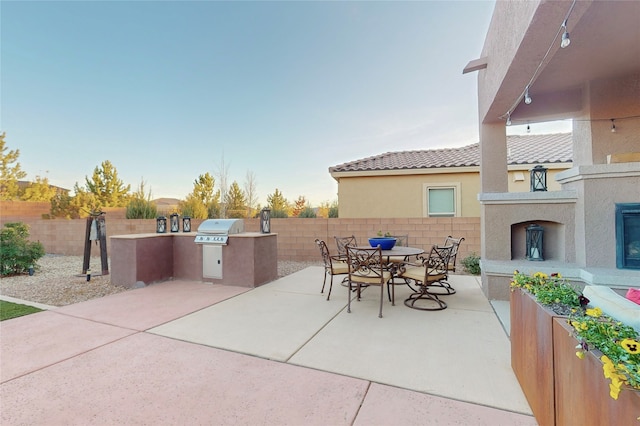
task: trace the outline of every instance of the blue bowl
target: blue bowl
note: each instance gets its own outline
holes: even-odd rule
[[[375,238],[370,238],[369,241],[370,246],[375,248],[379,245],[380,245],[382,250],[390,250],[395,246],[396,242],[396,238],[388,237],[377,237]]]

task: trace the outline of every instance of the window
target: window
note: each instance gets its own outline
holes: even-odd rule
[[[424,212],[426,217],[455,217],[459,216],[460,195],[459,184],[425,185],[424,202]]]

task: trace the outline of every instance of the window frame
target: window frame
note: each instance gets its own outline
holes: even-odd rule
[[[461,186],[459,182],[447,182],[445,183],[424,183],[422,195],[423,199],[423,217],[439,218],[450,217],[461,217]],[[454,193],[454,211],[452,216],[448,215],[445,216],[441,215],[431,215],[429,208],[429,189],[451,189]]]

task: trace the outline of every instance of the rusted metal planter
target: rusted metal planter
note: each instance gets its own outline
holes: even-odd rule
[[[609,380],[604,377],[599,351],[587,351],[583,359],[577,358],[575,347],[578,343],[577,339],[571,334],[572,330],[564,318],[556,318],[553,322],[553,334],[555,385],[555,399],[556,413],[555,424],[559,426],[570,425],[634,425],[639,423],[637,419],[640,415],[640,395],[637,391],[623,388],[616,401],[609,396]]]
[[[554,368],[553,327],[553,318],[557,316],[553,311],[538,303],[532,295],[519,288],[515,288],[510,294],[510,311],[511,329],[510,333],[511,347],[511,365],[536,419],[540,425],[555,425]]]

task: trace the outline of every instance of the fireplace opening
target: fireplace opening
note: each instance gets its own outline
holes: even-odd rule
[[[640,269],[640,203],[618,203],[615,205],[616,235],[616,266],[620,269]]]

